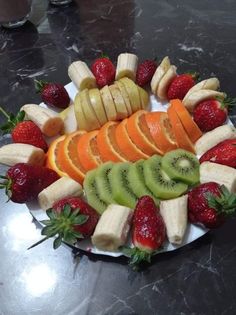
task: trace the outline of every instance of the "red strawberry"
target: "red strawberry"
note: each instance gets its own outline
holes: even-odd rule
[[[189,218],[190,222],[195,223],[199,223],[203,224],[206,228],[216,228],[224,223],[226,217],[234,215],[236,211],[236,194],[231,194],[228,190],[224,185],[220,186],[220,185],[214,182],[210,182],[202,184],[197,187],[193,188],[188,194],[188,210]]]
[[[115,79],[116,68],[115,67],[108,57],[102,57],[97,59],[92,63],[91,70],[94,75],[95,76],[98,87],[101,88],[106,85],[109,85],[113,83]]]
[[[14,202],[19,203],[23,203],[31,201],[35,199],[41,191],[50,185],[54,182],[59,179],[59,177],[56,172],[48,168],[36,165],[32,165],[24,163],[18,163],[7,170],[6,176],[0,176],[4,181],[0,184],[0,188],[5,188],[7,196]]]
[[[85,201],[78,197],[67,197],[55,203],[52,208],[46,211],[49,220],[40,221],[46,225],[42,230],[41,234],[47,236],[41,240],[30,247],[31,248],[36,246],[51,237],[56,237],[53,243],[54,249],[58,248],[63,241],[71,245],[75,244],[81,238],[90,236],[93,232],[98,221],[99,217],[98,213],[89,205]]]
[[[223,141],[207,151],[207,152],[202,155],[200,159],[200,163],[205,162],[203,161],[208,161],[216,163],[221,164],[235,168],[236,168],[236,139],[228,139]]]
[[[40,129],[34,122],[27,120],[24,121],[25,113],[24,111],[20,111],[15,117],[13,114],[8,115],[0,106],[0,112],[2,112],[7,118],[7,123],[0,128],[3,132],[3,134],[10,133],[11,133],[12,141],[16,143],[21,143],[30,144],[40,148],[46,152],[48,148],[48,146],[46,142]]]
[[[167,96],[169,100],[174,99],[178,99],[182,100],[189,90],[195,85],[197,77],[197,74],[193,73],[195,74],[182,74],[175,77],[170,84],[168,88]]]
[[[201,130],[201,131],[206,132],[214,129],[219,126],[223,125],[227,119],[228,113],[227,107],[228,107],[227,103],[224,101],[219,100],[215,99],[210,99],[202,102],[198,104],[197,105],[194,109],[193,114],[193,118],[196,123]]]
[[[163,243],[165,239],[166,233],[164,222],[159,212],[159,208],[155,204],[152,198],[148,196],[144,196],[139,199],[134,212],[133,227],[132,236],[132,240],[135,247],[125,250],[126,253],[131,256],[131,264],[136,265],[143,261],[147,261],[150,262],[151,257],[155,252]]]
[[[136,76],[136,81],[139,86],[143,86],[149,83],[151,80],[156,70],[157,66],[157,64],[155,60],[146,60],[140,64],[139,65],[137,69]]]
[[[70,102],[70,98],[66,90],[62,84],[58,83],[50,83],[42,81],[35,80],[36,89],[41,95],[42,101],[46,104],[50,106],[61,108],[65,108],[69,106]]]

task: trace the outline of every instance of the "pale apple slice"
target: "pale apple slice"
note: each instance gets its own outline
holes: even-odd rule
[[[140,109],[141,109],[141,103],[139,95],[138,86],[130,79],[126,77],[125,78],[121,78],[119,81],[124,84],[125,87],[128,94],[132,109],[132,111],[133,113]]]
[[[157,68],[152,78],[150,85],[151,85],[151,89],[154,95],[156,93],[158,86],[161,80],[164,75],[168,70],[170,67],[171,66],[170,61],[168,56],[166,56],[162,61],[158,67]]]
[[[100,91],[101,96],[104,106],[104,107],[108,121],[114,121],[118,120],[117,117],[117,113],[115,105],[110,91],[108,85],[105,85]]]
[[[149,105],[149,94],[142,88],[138,86],[138,89],[141,102],[141,108],[145,110],[147,110],[147,109]]]
[[[114,84],[117,85],[120,91],[125,103],[127,111],[129,116],[132,115],[132,109],[128,94],[125,87],[123,83],[119,81],[115,81]]]
[[[172,65],[170,67],[161,79],[157,88],[156,94],[160,100],[166,100],[167,98],[167,91],[169,86],[173,79],[177,76],[176,69],[177,69],[176,66]]]
[[[88,131],[89,129],[89,125],[88,127],[87,122],[83,112],[82,107],[80,93],[77,93],[74,102],[74,106],[75,116],[77,121],[78,129],[80,130],[84,130]]]
[[[123,98],[119,89],[117,85],[113,84],[109,86],[109,87],[113,100],[115,104],[117,115],[117,119],[120,120],[124,119],[128,117],[128,112]]]
[[[91,104],[90,101],[88,89],[84,89],[80,94],[82,108],[88,127],[89,131],[93,130],[100,129],[101,126],[99,122]]]
[[[105,124],[108,121],[104,107],[99,89],[98,88],[94,88],[89,90],[89,94],[90,102],[95,112],[97,118],[101,126]]]
[[[76,131],[78,126],[76,117],[75,115],[74,104],[72,104],[60,113],[59,114],[62,119],[63,119],[64,123],[64,127],[62,131],[63,134],[68,134],[73,132]]]

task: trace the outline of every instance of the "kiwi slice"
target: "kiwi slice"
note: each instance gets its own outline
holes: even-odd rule
[[[112,168],[114,164],[115,163],[110,162],[106,162],[97,168],[96,175],[96,185],[98,193],[101,199],[102,200],[106,203],[109,204],[116,203],[112,196],[111,186],[109,180],[108,175]]]
[[[137,202],[138,197],[135,194],[131,188],[127,176],[129,169],[129,168],[131,164],[128,162],[126,162],[122,163],[115,163],[108,175],[111,186],[112,192],[112,196],[117,203],[131,208],[134,208]]]
[[[168,199],[175,198],[183,194],[189,188],[185,183],[177,182],[171,179],[167,174],[161,167],[161,163],[162,157],[158,155],[153,155],[152,157],[144,161],[143,166],[145,183],[152,192],[157,198],[164,199]]]
[[[156,198],[152,192],[145,184],[144,173],[143,166],[144,160],[140,160],[130,165],[127,175],[127,176],[129,183],[130,186],[133,191],[139,198],[145,195],[152,197],[157,206],[160,202],[158,198]]]
[[[86,173],[86,175],[83,184],[84,191],[87,199],[88,204],[92,206],[99,214],[102,214],[107,207],[108,206],[100,197],[97,189],[96,178],[97,174],[96,176],[97,169],[95,169]]]
[[[162,159],[161,164],[162,169],[166,172],[171,179],[178,180],[182,181],[188,184],[193,185],[199,182],[199,162],[197,158],[194,154],[182,149],[177,149],[166,153]]]

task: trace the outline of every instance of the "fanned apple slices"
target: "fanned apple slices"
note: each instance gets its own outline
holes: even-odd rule
[[[134,83],[131,79],[124,77],[109,86],[107,85],[100,90],[98,88],[88,89],[86,88],[82,91],[77,93],[74,102],[74,111],[77,123],[77,129],[89,131],[95,130],[101,128],[107,121],[118,121],[127,118],[140,109],[147,109],[149,102],[149,96],[146,91]]]

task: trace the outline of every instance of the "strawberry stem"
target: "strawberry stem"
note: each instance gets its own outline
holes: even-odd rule
[[[208,205],[212,208],[216,210],[218,214],[222,214],[229,217],[230,216],[234,216],[236,212],[236,194],[230,193],[226,186],[222,185],[220,187],[220,195],[218,196],[213,195],[210,193],[206,194],[206,196],[208,201]]]
[[[134,270],[138,270],[140,266],[141,263],[146,262],[150,263],[151,261],[151,259],[152,255],[156,252],[149,252],[142,250],[137,247],[129,248],[131,247],[125,247],[125,246],[121,248],[121,251],[126,255],[130,257],[129,264],[130,265],[131,265]]]
[[[36,93],[41,93],[43,90],[45,86],[46,84],[47,86],[48,82],[41,80],[37,80],[35,79],[34,81],[35,85]]]
[[[10,119],[10,115],[0,106],[0,112],[9,120]]]

